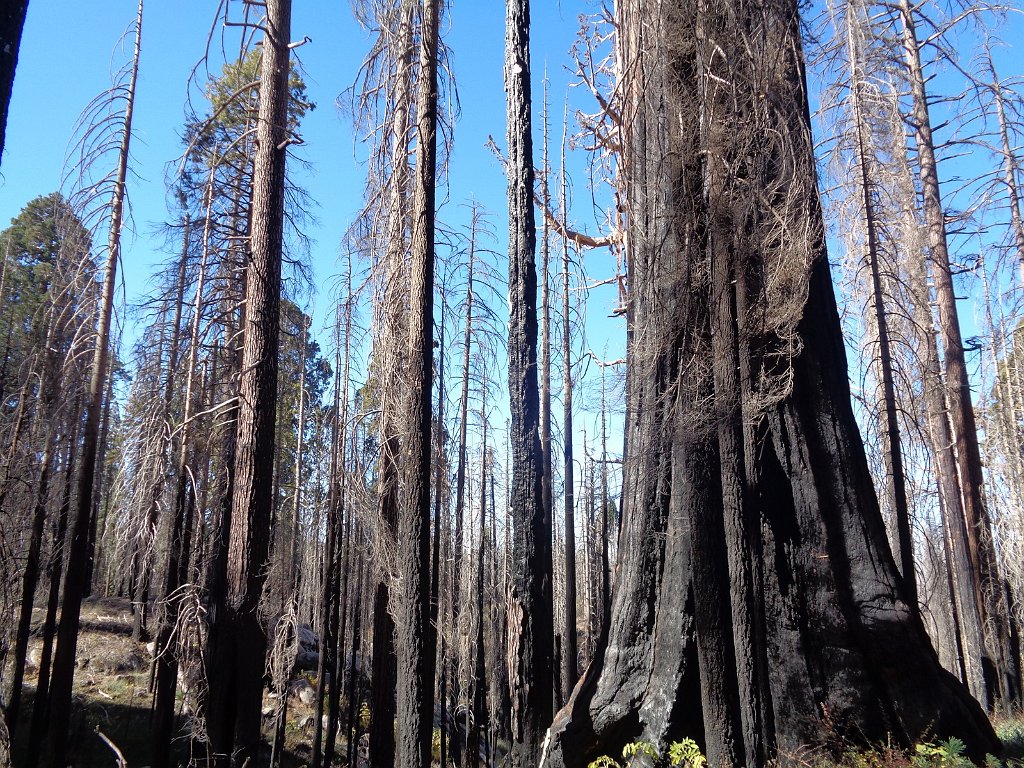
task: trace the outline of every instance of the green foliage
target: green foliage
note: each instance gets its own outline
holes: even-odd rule
[[[696,742],[689,738],[684,738],[682,741],[674,742],[669,746],[668,752],[669,764],[672,766],[679,766],[682,768],[704,768],[707,762]]]
[[[642,760],[646,758],[655,763],[660,756],[658,750],[653,744],[643,741],[637,741],[625,745],[622,751],[622,756],[628,765],[637,760]]]
[[[1024,766],[1024,719],[1008,719],[995,722],[996,731],[1004,746],[1003,756],[1008,766]]]
[[[680,741],[672,742],[663,757],[655,745],[645,741],[636,741],[625,745],[622,751],[623,764],[606,755],[601,756],[588,764],[588,768],[637,768],[641,766],[661,765],[674,766],[681,768],[706,768],[707,762],[696,742],[688,737]]]
[[[915,746],[915,755],[911,763],[917,768],[969,768],[973,764],[964,755],[966,744],[956,737],[952,737],[947,740],[938,744],[919,744]]]
[[[57,192],[31,200],[0,235],[0,253],[3,291],[0,297],[0,338],[2,361],[0,365],[0,390],[5,396],[18,389],[26,373],[25,364],[32,352],[43,345],[47,324],[44,317],[58,300],[68,306],[61,314],[64,325],[53,341],[61,356],[67,352],[74,330],[69,320],[76,314],[76,300],[86,287],[86,281],[81,281],[79,290],[72,289],[72,283],[88,265],[91,243],[90,234],[63,195]]]

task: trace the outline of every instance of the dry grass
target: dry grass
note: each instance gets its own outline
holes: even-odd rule
[[[96,732],[97,727],[122,751],[128,765],[133,768],[149,765],[151,761],[149,738],[151,695],[149,689],[151,657],[145,644],[131,639],[132,619],[129,601],[118,599],[87,600],[83,605],[74,687],[75,707],[72,728],[71,753],[78,768],[107,767],[114,764],[114,754]],[[314,708],[297,697],[298,687],[293,683],[288,702],[285,732],[286,742],[282,766],[307,765],[311,755]],[[30,645],[30,663],[27,671],[26,712],[19,722],[26,730],[31,718],[32,698],[41,641],[35,636]],[[182,736],[175,744],[174,754],[180,765],[188,765],[190,745],[185,733],[186,717],[179,719]],[[273,732],[273,715],[278,701],[267,694],[264,700],[264,731],[268,744]],[[201,761],[201,744],[193,757]],[[16,752],[14,766],[21,763]]]

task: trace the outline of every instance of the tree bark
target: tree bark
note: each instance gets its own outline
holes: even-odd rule
[[[407,378],[407,435],[403,449],[406,465],[405,499],[398,521],[398,550],[401,590],[398,619],[397,732],[397,766],[416,768],[430,763],[434,692],[434,657],[436,649],[436,630],[430,620],[431,433],[432,429],[435,203],[439,0],[422,0],[421,10],[419,66],[416,101],[416,156],[412,199],[411,286],[408,346],[409,374]]]
[[[509,244],[509,291],[508,368],[511,423],[510,427],[511,459],[510,507],[514,539],[509,605],[510,642],[509,661],[512,680],[512,764],[520,768],[537,766],[545,734],[551,718],[553,688],[552,647],[553,642],[551,516],[543,505],[537,364],[537,311],[536,236],[533,203],[534,170],[531,129],[530,20],[530,0],[508,0],[506,4],[506,43],[505,84],[507,104]]]
[[[260,738],[263,677],[267,640],[266,631],[258,610],[265,577],[271,526],[275,435],[286,158],[289,139],[287,124],[291,0],[268,0],[259,100],[253,181],[249,263],[246,270],[245,317],[230,522],[228,541],[226,610],[211,630],[218,657],[223,660],[211,682],[211,698],[230,713],[210,735],[217,763],[242,765],[257,759]]]
[[[854,744],[890,740],[906,747],[923,738],[962,737],[975,760],[1000,746],[983,712],[955,678],[942,669],[917,612],[911,609],[888,542],[851,407],[845,355],[823,239],[795,0],[773,0],[758,4],[716,0],[674,9],[628,0],[617,7],[628,78],[622,85],[631,119],[624,136],[629,235],[629,368],[627,492],[620,559],[609,628],[595,660],[552,726],[542,766],[580,766],[637,738],[661,744],[687,735],[705,747],[709,763],[759,766],[809,744],[824,744],[837,734]]]
[[[6,5],[0,13],[0,164],[2,164],[2,156],[5,145],[6,130],[9,106],[12,94],[23,28],[29,4],[27,0],[17,0]]]

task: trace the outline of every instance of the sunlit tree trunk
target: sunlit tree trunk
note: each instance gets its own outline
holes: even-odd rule
[[[262,60],[253,180],[249,260],[246,271],[245,317],[230,522],[228,537],[226,610],[211,629],[210,641],[220,662],[211,681],[211,705],[230,713],[210,735],[218,763],[243,765],[258,758],[263,681],[267,637],[258,609],[266,573],[271,531],[275,436],[286,159],[289,140],[287,124],[291,0],[268,0]]]
[[[986,692],[985,702],[989,707],[1013,705],[1021,695],[1009,674],[1009,641],[999,573],[994,551],[991,527],[983,496],[983,474],[975,419],[948,249],[944,207],[942,202],[928,100],[913,9],[909,0],[900,0],[899,7],[905,57],[912,99],[912,121],[915,133],[923,212],[926,227],[928,252],[938,311],[938,326],[942,342],[946,394],[960,480],[970,557],[977,580],[975,589],[981,612],[985,651],[982,661]]]
[[[941,667],[917,612],[910,608],[889,545],[851,406],[844,347],[825,250],[815,174],[796,0],[756,3],[716,0],[671,9],[638,0],[616,5],[628,79],[622,84],[631,118],[624,134],[630,264],[627,504],[608,634],[569,704],[557,715],[541,766],[582,765],[637,738],[660,744],[687,735],[704,746],[709,764],[766,766],[776,755],[840,736],[859,743],[888,739],[901,745],[957,734],[977,760],[999,745],[985,715],[959,682]]]

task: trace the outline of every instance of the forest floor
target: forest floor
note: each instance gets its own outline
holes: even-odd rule
[[[72,730],[71,752],[76,768],[106,768],[117,763],[115,755],[99,734],[105,735],[122,753],[128,768],[149,766],[152,756],[149,742],[151,695],[149,690],[152,656],[146,643],[132,640],[132,614],[128,599],[88,599],[83,605],[74,690],[76,704]],[[303,672],[293,681],[286,705],[285,746],[281,764],[284,768],[308,765],[312,750],[314,707],[312,681]],[[913,757],[882,749],[872,752],[849,753],[840,763],[816,758],[809,753],[787,764],[817,768],[912,768],[923,763],[913,761]],[[1024,768],[1024,714],[1018,717],[997,719],[995,726],[1006,747],[1002,765]],[[33,636],[29,649],[26,701],[20,722],[18,743],[24,744],[31,719],[33,687],[42,643],[39,637]],[[265,742],[272,741],[276,698],[266,693],[263,702]],[[173,754],[181,766],[189,763],[189,740],[183,737],[174,743]],[[13,754],[14,766],[26,765],[25,755]],[[188,722],[181,716],[178,731],[185,734]],[[342,755],[346,749],[343,740],[337,746]],[[269,763],[269,748],[261,763]],[[928,763],[954,766],[962,763]]]
[[[132,617],[129,600],[121,599],[89,599],[83,603],[74,686],[75,710],[72,728],[71,755],[77,768],[108,768],[116,763],[114,753],[97,732],[101,732],[122,752],[128,768],[140,768],[151,763],[151,751],[149,740],[152,695],[149,690],[152,656],[146,643],[132,640]],[[281,765],[285,767],[308,765],[311,753],[314,714],[308,681],[303,677],[293,683],[293,689],[288,698],[285,732],[286,742]],[[34,635],[29,648],[25,707],[19,721],[19,742],[24,745],[32,713],[32,699],[42,639]],[[265,737],[269,744],[273,736],[273,713],[278,701],[266,693],[263,704]],[[175,742],[174,755],[183,766],[188,762],[189,739],[183,738]],[[25,755],[13,754],[14,766],[26,764]],[[184,733],[187,726],[185,718],[179,717],[179,732]],[[36,619],[41,623],[43,613],[37,612]],[[339,748],[344,751],[344,743],[339,740]]]

